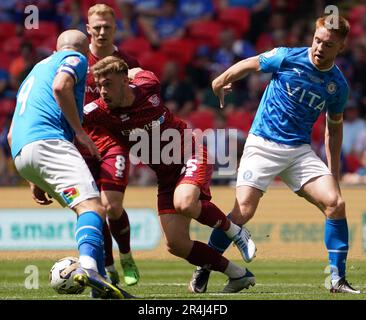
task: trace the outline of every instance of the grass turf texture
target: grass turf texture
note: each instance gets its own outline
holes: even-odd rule
[[[166,299],[175,300],[194,300],[198,299],[211,300],[366,300],[366,294],[355,295],[339,294],[330,294],[324,286],[325,280],[330,275],[323,272],[328,264],[324,261],[274,261],[258,260],[248,264],[249,269],[255,274],[257,282],[255,286],[236,294],[220,294],[226,282],[226,276],[216,272],[212,273],[206,294],[193,294],[188,292],[187,285],[195,268],[184,261],[154,261],[136,260],[141,276],[140,284],[132,287],[122,286],[127,291],[144,299],[153,300],[162,300]],[[90,289],[86,289],[82,295],[59,295],[49,286],[48,279],[49,271],[54,262],[53,260],[18,260],[16,261],[0,261],[0,299],[16,299],[29,300],[33,299],[70,300],[89,299]],[[347,278],[354,287],[366,292],[366,261],[355,261],[349,260],[347,270]],[[39,273],[39,289],[25,289],[25,278],[30,274],[25,272],[27,265],[37,266]],[[122,275],[120,266],[118,266],[120,275]],[[236,262],[242,264],[241,260]]]

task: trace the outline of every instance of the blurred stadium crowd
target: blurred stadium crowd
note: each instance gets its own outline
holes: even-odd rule
[[[59,33],[67,28],[76,28],[86,33],[87,9],[97,3],[104,3],[114,8],[118,19],[115,43],[117,47],[136,57],[143,68],[154,71],[161,80],[163,97],[167,106],[188,123],[192,128],[207,129],[237,129],[239,134],[235,141],[240,156],[249,129],[264,89],[270,78],[269,74],[256,74],[235,83],[232,94],[227,96],[225,109],[219,109],[218,99],[211,93],[211,80],[234,63],[277,46],[311,46],[315,18],[324,14],[324,8],[328,5],[337,5],[341,14],[348,18],[351,24],[351,33],[346,51],[337,59],[337,63],[345,75],[352,89],[351,96],[345,110],[343,151],[342,158],[343,182],[355,184],[363,183],[366,176],[366,1],[255,0],[78,0],[0,0],[0,185],[16,185],[22,182],[13,167],[6,138],[12,115],[17,89],[35,63],[52,53]],[[143,165],[131,167],[130,184],[146,185],[154,182],[153,173]],[[312,138],[314,150],[324,159],[323,137],[325,121],[323,116],[316,122]],[[24,21],[28,14],[23,9],[30,4],[39,7],[39,29],[24,29]],[[226,184],[235,180],[235,175],[224,177],[214,175],[214,184]],[[227,152],[227,144],[218,143],[212,153]]]

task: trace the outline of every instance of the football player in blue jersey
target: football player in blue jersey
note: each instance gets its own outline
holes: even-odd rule
[[[325,216],[325,243],[328,253],[331,275],[330,291],[356,294],[361,292],[351,287],[345,277],[347,255],[349,246],[345,204],[340,192],[339,181],[343,125],[343,110],[349,94],[349,88],[343,74],[335,64],[336,57],[345,47],[345,42],[351,26],[345,18],[339,16],[337,29],[330,24],[333,20],[329,15],[317,19],[312,47],[294,48],[279,47],[264,53],[238,62],[212,81],[213,92],[219,97],[221,107],[224,107],[224,95],[230,91],[231,84],[252,72],[263,72],[272,73],[272,77],[264,93],[246,142],[237,175],[236,201],[230,216],[235,223],[241,225],[246,224],[254,215],[260,199],[277,174],[295,192],[319,208]],[[315,154],[310,145],[312,128],[321,112],[326,112],[326,120],[325,143],[328,166]],[[194,273],[189,287],[196,292],[205,292],[211,270],[197,268]],[[222,232],[214,229],[208,244],[223,253],[231,242]]]
[[[122,299],[127,294],[105,281],[103,241],[102,230],[106,212],[101,203],[100,195],[92,176],[85,162],[73,143],[74,137],[89,150],[92,155],[100,157],[97,148],[81,126],[87,67],[88,40],[86,35],[77,30],[69,30],[62,33],[57,40],[57,52],[35,65],[19,89],[17,96],[17,101],[12,123],[8,138],[15,165],[21,176],[29,182],[34,200],[41,205],[47,205],[52,203],[51,197],[55,199],[63,206],[68,206],[78,215],[75,235],[80,255],[79,259],[80,267],[73,274],[73,280],[84,286],[88,285],[98,292],[100,298],[111,298]]]

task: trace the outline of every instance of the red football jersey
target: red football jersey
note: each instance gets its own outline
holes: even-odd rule
[[[116,145],[115,140],[110,136],[110,132],[100,127],[92,126],[89,125],[87,119],[84,119],[83,125],[84,129],[97,146],[98,150],[102,153],[112,146]],[[91,67],[101,59],[93,55],[89,50],[88,59],[88,63],[89,67],[86,81],[85,98],[84,104],[86,105],[92,101],[97,99],[100,97],[98,88],[97,87],[92,73],[90,70]],[[139,67],[138,61],[133,57],[115,48],[114,56],[121,58],[128,64],[129,68]],[[80,152],[84,155],[89,152],[78,145]]]
[[[150,71],[141,71],[136,74],[135,79],[130,82],[130,86],[134,93],[135,99],[132,105],[128,107],[123,107],[110,110],[101,97],[84,107],[84,116],[90,125],[102,126],[109,130],[118,139],[120,143],[129,148],[136,144],[140,140],[134,141],[131,139],[134,135],[138,136],[142,129],[148,134],[148,141],[149,145],[144,147],[148,148],[149,159],[147,164],[157,173],[158,177],[161,175],[166,175],[167,171],[172,172],[182,168],[182,161],[178,164],[174,165],[162,163],[161,159],[156,158],[156,154],[160,158],[161,149],[171,141],[161,141],[161,134],[167,129],[176,129],[180,135],[181,157],[183,160],[184,131],[187,127],[186,123],[173,115],[168,108],[164,105],[160,95],[160,83],[156,76]],[[153,136],[155,129],[159,129],[160,137]],[[153,149],[158,146],[153,142],[159,139],[159,150]],[[142,154],[141,158],[145,159]]]

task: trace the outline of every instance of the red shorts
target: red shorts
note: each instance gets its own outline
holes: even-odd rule
[[[176,213],[174,206],[174,192],[176,187],[181,184],[192,184],[198,186],[201,192],[200,196],[200,200],[211,200],[210,184],[213,171],[213,165],[207,163],[207,151],[205,147],[202,147],[199,152],[198,156],[194,154],[189,158],[184,166],[177,166],[176,170],[168,175],[158,177],[158,211],[159,215],[164,214]]]
[[[95,180],[100,191],[104,190],[113,191],[118,191],[124,193],[128,183],[128,176],[130,163],[129,162],[129,153],[127,149],[120,146],[115,146],[106,150],[102,155],[102,159],[99,161],[94,158],[86,157],[85,160]]]

